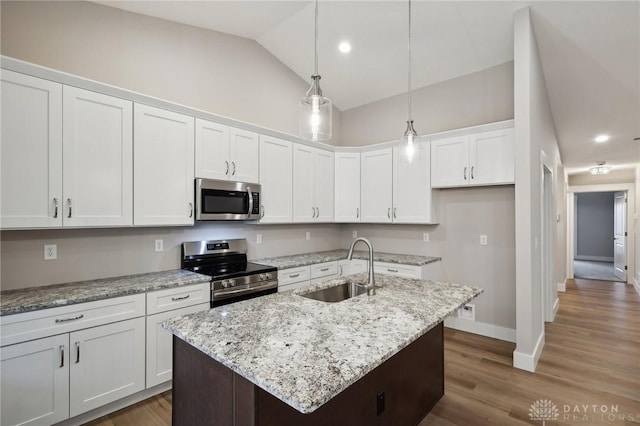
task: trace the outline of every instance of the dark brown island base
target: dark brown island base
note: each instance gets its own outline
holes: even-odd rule
[[[443,324],[439,323],[429,331],[316,410],[308,414],[303,414],[242,377],[176,336],[173,337],[173,426],[375,426],[379,425],[415,426],[426,416],[444,394],[444,369]]]

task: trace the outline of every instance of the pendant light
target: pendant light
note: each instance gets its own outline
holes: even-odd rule
[[[413,125],[411,103],[411,0],[409,0],[408,11],[408,117],[406,129],[403,136],[403,141],[404,151],[406,158],[409,163],[412,162],[415,152],[414,140],[418,137]]]
[[[314,73],[311,77],[312,81],[311,86],[300,103],[300,136],[308,140],[317,141],[327,140],[331,138],[332,134],[332,104],[330,100],[322,95],[322,91],[320,87],[320,81],[321,77],[318,73],[318,0],[315,0],[315,64]]]

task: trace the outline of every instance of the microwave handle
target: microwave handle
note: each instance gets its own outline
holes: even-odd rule
[[[250,187],[247,187],[247,192],[249,199],[248,209],[247,216],[250,217],[253,210],[253,199],[251,189]]]

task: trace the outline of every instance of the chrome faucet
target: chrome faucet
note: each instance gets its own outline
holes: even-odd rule
[[[380,287],[375,285],[374,270],[373,261],[374,257],[372,245],[368,239],[361,237],[354,240],[349,250],[348,256],[348,260],[351,260],[352,258],[355,245],[359,242],[364,242],[368,246],[369,252],[369,273],[368,282],[365,287],[368,295],[375,295],[375,290]]]

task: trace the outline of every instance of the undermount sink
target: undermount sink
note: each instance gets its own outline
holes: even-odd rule
[[[314,300],[332,303],[339,302],[362,294],[366,294],[367,290],[361,285],[354,282],[347,282],[336,286],[322,289],[304,294],[300,294],[300,296]]]

